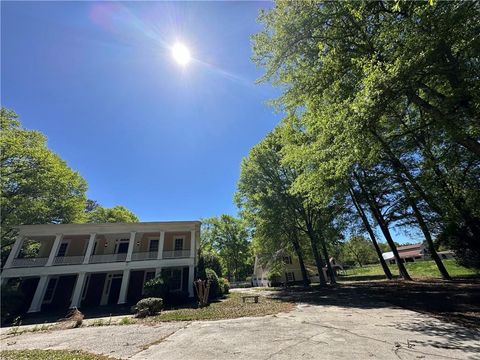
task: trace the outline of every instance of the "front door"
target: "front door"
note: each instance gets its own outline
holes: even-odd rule
[[[108,305],[117,304],[119,297],[122,280],[122,278],[112,278],[111,281],[110,289],[108,299]]]

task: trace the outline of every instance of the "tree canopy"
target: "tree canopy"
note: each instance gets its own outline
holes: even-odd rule
[[[396,257],[395,241],[389,231],[391,227],[416,227],[423,235],[431,253],[444,277],[448,275],[435,251],[434,240],[448,242],[464,264],[479,267],[480,251],[480,108],[480,83],[478,79],[480,59],[479,17],[480,7],[479,2],[349,2],[301,2],[277,1],[271,10],[261,12],[259,19],[265,28],[254,36],[254,60],[266,70],[262,79],[282,88],[283,94],[274,103],[288,114],[284,122],[291,130],[289,143],[283,150],[283,161],[299,172],[292,186],[293,192],[305,194],[316,203],[326,204],[335,196],[349,198],[349,193],[366,212],[363,220],[379,226]],[[405,269],[400,269],[402,276],[409,278]],[[358,206],[349,206],[357,213]]]

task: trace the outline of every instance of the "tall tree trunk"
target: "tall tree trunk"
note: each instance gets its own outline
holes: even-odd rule
[[[357,174],[354,173],[356,179],[358,183],[371,210],[372,214],[375,218],[380,227],[382,232],[394,255],[399,272],[400,276],[401,277],[406,280],[412,280],[405,267],[398,253],[398,251],[391,235],[386,222],[376,203],[375,199],[372,197],[361,181]]]
[[[304,262],[302,249],[301,249],[297,235],[296,231],[291,237],[294,250],[298,258],[303,280],[303,285],[304,287],[308,287],[310,283],[310,282],[306,268]]]
[[[330,277],[330,284],[334,285],[335,283],[336,285],[336,277],[333,269],[330,262],[330,259],[327,247],[325,241],[325,240],[322,234],[320,234],[320,239],[324,257],[326,260],[327,269]]]
[[[372,128],[370,132],[379,142],[383,147],[394,170],[405,175],[411,185],[420,196],[430,207],[434,211],[439,214],[441,218],[446,219],[445,212],[440,205],[429,196],[418,183],[408,169],[394,153],[387,142]],[[480,222],[471,216],[469,213],[461,212],[461,215],[470,231],[474,240],[480,241]]]
[[[317,244],[317,239],[312,226],[310,223],[307,223],[307,234],[309,237],[311,243],[312,251],[314,256],[317,269],[319,277],[320,286],[326,286],[327,284],[323,271],[324,264],[319,254]]]
[[[375,235],[366,215],[357,198],[354,190],[352,186],[350,186],[349,191],[351,197],[355,207],[370,237],[375,249],[383,270],[387,279],[391,280],[392,276],[391,272],[382,255],[382,252],[379,246]]]
[[[431,234],[425,221],[424,220],[423,216],[417,206],[415,199],[412,197],[410,192],[401,175],[397,174],[397,178],[405,194],[407,200],[414,213],[415,217],[428,245],[429,251],[439,270],[443,279],[448,280],[452,280],[448,273],[443,263],[437,253],[432,239]]]

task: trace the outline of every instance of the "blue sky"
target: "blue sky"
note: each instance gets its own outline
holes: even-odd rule
[[[255,81],[263,72],[251,62],[251,36],[262,28],[256,21],[258,10],[272,6],[267,2],[66,2],[2,2],[1,81],[1,104],[17,111],[25,127],[39,130],[48,136],[48,146],[59,154],[74,169],[79,171],[89,184],[88,197],[107,207],[123,205],[135,212],[142,221],[183,220],[198,219],[225,213],[236,214],[237,210],[232,200],[239,174],[241,158],[282,119],[266,102],[280,94],[268,84],[256,85]],[[190,48],[194,60],[185,68],[173,62],[170,49],[179,40]],[[410,241],[406,235],[398,233],[395,239],[400,242]]]
[[[59,154],[74,169],[78,170],[89,184],[88,197],[108,207],[121,204],[135,212],[142,221],[195,219],[226,213],[236,214],[232,199],[239,173],[240,161],[257,142],[279,122],[281,116],[265,103],[279,94],[268,85],[254,85],[255,81],[263,71],[252,63],[250,37],[261,28],[256,19],[259,9],[269,7],[270,3],[238,2],[117,3],[103,2],[2,2],[2,105],[17,111],[25,127],[39,130],[48,136],[48,146]],[[169,49],[177,41],[182,41],[189,47],[195,60],[183,68],[174,62]]]

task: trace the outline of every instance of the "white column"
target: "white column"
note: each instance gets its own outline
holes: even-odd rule
[[[193,285],[194,277],[194,267],[195,266],[191,265],[189,267],[188,285],[188,289],[189,297],[193,297],[194,295]]]
[[[155,269],[155,277],[157,277],[161,275],[162,267],[159,267]]]
[[[49,276],[45,275],[40,277],[37,287],[30,306],[27,313],[38,312],[41,310],[41,307],[46,288],[48,284],[48,277]]]
[[[195,250],[196,245],[195,238],[195,230],[193,230],[192,229],[191,234],[190,257],[193,258],[195,257]]]
[[[45,266],[51,266],[58,251],[60,245],[63,238],[63,234],[57,234],[54,241],[49,257]]]
[[[24,239],[24,236],[20,235],[18,235],[14,244],[13,245],[9,255],[5,263],[4,268],[10,268],[13,262],[13,261],[18,255],[22,247]]]
[[[163,258],[163,251],[165,235],[165,231],[160,231],[160,234],[159,245],[157,259],[160,260]]]
[[[88,264],[93,251],[94,246],[96,237],[96,233],[91,233],[90,236],[85,255],[84,259],[83,264]]]
[[[77,277],[77,278],[70,306],[70,308],[80,307],[80,301],[84,284],[85,277],[86,273],[84,272],[80,272]]]
[[[126,262],[131,261],[133,250],[135,243],[136,232],[131,232],[130,236],[129,245],[126,258]]]
[[[130,271],[131,270],[127,269],[123,271],[122,281],[120,291],[118,302],[118,304],[125,304],[127,299],[126,300],[127,295],[128,285],[129,281]]]

